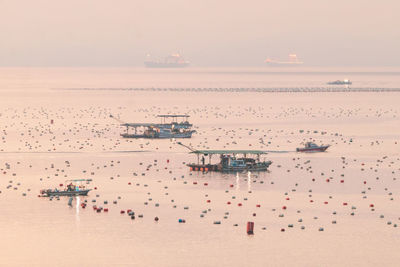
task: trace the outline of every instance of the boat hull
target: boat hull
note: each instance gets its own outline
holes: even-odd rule
[[[189,63],[170,63],[156,62],[146,61],[148,62],[144,62],[145,66],[145,67],[150,68],[184,68],[189,66]]]
[[[204,164],[206,165],[198,164],[188,164],[187,166],[193,171],[207,171],[224,172],[228,172],[226,173],[233,172],[254,171],[256,172],[267,171],[269,166],[273,163],[269,161],[252,165],[244,166],[223,166],[220,164]]]
[[[305,148],[297,148],[296,151],[299,152],[311,153],[314,152],[325,152],[328,148],[330,146],[321,146],[321,147]]]
[[[87,196],[87,195],[90,190],[89,188],[89,190],[73,191],[61,191],[57,192],[53,191],[49,192],[43,192],[43,196],[47,197],[54,196]]]
[[[191,138],[193,133],[193,130],[192,132],[180,133],[163,133],[151,135],[139,134],[127,134],[125,133],[120,135],[124,138],[140,138],[157,139],[161,139],[180,138]]]

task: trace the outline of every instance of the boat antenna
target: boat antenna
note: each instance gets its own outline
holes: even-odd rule
[[[194,149],[187,145],[182,144],[181,142],[178,142],[176,143],[188,149],[193,152],[194,152],[198,151]]]
[[[125,122],[117,118],[111,114],[110,113],[109,117],[112,118],[122,124],[127,124]]]

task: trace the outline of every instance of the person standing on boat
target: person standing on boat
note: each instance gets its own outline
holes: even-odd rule
[[[203,167],[205,164],[205,159],[203,155],[201,160],[202,162]]]

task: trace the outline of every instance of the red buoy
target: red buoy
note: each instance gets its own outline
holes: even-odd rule
[[[285,210],[288,208],[285,206],[283,206],[282,209]]]
[[[120,214],[124,214],[125,212],[126,211],[122,210],[121,209]]]
[[[242,203],[238,203],[238,206],[242,206]]]
[[[247,222],[247,229],[246,231],[248,235],[253,235],[254,233],[254,222]]]
[[[259,208],[262,206],[259,204],[257,204],[256,207]]]
[[[232,203],[229,201],[228,200],[227,205],[230,205]]]

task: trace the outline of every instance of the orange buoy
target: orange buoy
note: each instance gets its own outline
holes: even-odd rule
[[[208,172],[208,168],[203,169],[207,172]]]

